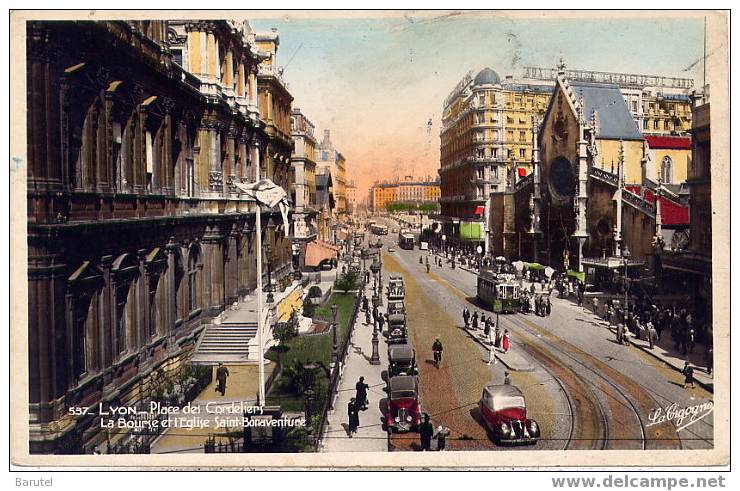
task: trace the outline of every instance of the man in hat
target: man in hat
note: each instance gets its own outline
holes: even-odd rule
[[[478,313],[476,310],[473,314],[472,319],[472,329],[477,330],[478,328]]]
[[[430,421],[430,418],[428,414],[424,413],[423,417],[423,421],[419,427],[419,431],[421,447],[421,451],[431,451],[431,440],[433,436],[434,432],[434,428]]]
[[[465,328],[467,328],[469,324],[470,318],[470,313],[466,306],[463,309],[463,316],[464,324]]]
[[[360,376],[358,381],[356,384],[356,405],[358,410],[367,410],[367,390],[369,387],[364,381],[364,377]]]
[[[348,405],[348,425],[349,431],[348,436],[352,439],[352,434],[356,433],[359,425],[359,415],[355,397],[351,399]]]
[[[215,390],[222,393],[222,396],[225,396],[226,382],[227,377],[229,376],[229,372],[227,367],[223,366],[223,363],[219,362],[218,367],[216,371],[216,377],[218,385]]]

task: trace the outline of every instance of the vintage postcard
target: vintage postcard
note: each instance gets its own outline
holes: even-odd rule
[[[11,463],[19,468],[342,468],[635,467],[727,466],[730,454],[729,12],[719,11],[305,11],[11,11],[10,189],[11,231]]]

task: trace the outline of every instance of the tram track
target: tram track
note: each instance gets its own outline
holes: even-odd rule
[[[526,318],[521,314],[514,314],[512,318],[506,318],[514,325],[534,336],[542,343],[568,360],[600,380],[602,384],[610,388],[613,393],[610,399],[614,401],[621,399],[625,401],[627,405],[611,405],[625,416],[626,411],[633,416],[637,423],[641,445],[641,449],[665,449],[682,448],[682,443],[674,424],[668,422],[656,425],[646,426],[644,418],[659,405],[651,393],[639,384],[594,356],[558,337]],[[616,438],[627,442],[635,437],[620,434]],[[617,398],[612,398],[616,394]]]

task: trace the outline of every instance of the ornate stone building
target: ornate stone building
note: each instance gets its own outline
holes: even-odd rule
[[[107,442],[94,413],[71,416],[70,407],[136,405],[152,395],[153,381],[185,364],[206,321],[256,286],[254,221],[257,206],[241,198],[232,183],[254,181],[256,164],[264,167],[263,174],[285,184],[288,171],[273,163],[273,139],[257,105],[257,66],[264,57],[252,45],[249,24],[220,21],[107,21],[103,22],[29,22],[27,26],[28,304],[30,452],[35,453],[78,453]],[[278,254],[290,246],[274,229],[285,226],[278,211],[262,209],[265,241]],[[289,267],[289,251],[279,257],[277,269]]]
[[[347,180],[346,161],[344,156],[336,149],[330,137],[330,130],[325,129],[323,139],[320,143],[317,162],[317,166],[323,174],[327,169],[332,176],[334,197],[336,201],[336,217],[340,222],[343,221],[347,213],[347,190],[346,192]]]
[[[305,255],[306,244],[318,238],[317,217],[319,211],[317,207],[316,162],[317,142],[314,135],[314,125],[297,107],[292,110],[291,124],[294,147],[292,158],[292,179],[293,183],[292,198],[295,207],[293,216],[294,232],[293,236],[294,240],[293,248],[299,262],[296,266],[300,266]]]

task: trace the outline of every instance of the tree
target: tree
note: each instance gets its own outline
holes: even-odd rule
[[[348,271],[342,275],[340,279],[336,281],[335,286],[337,290],[342,291],[346,293],[357,288],[358,286],[358,276],[357,272],[353,271]]]

